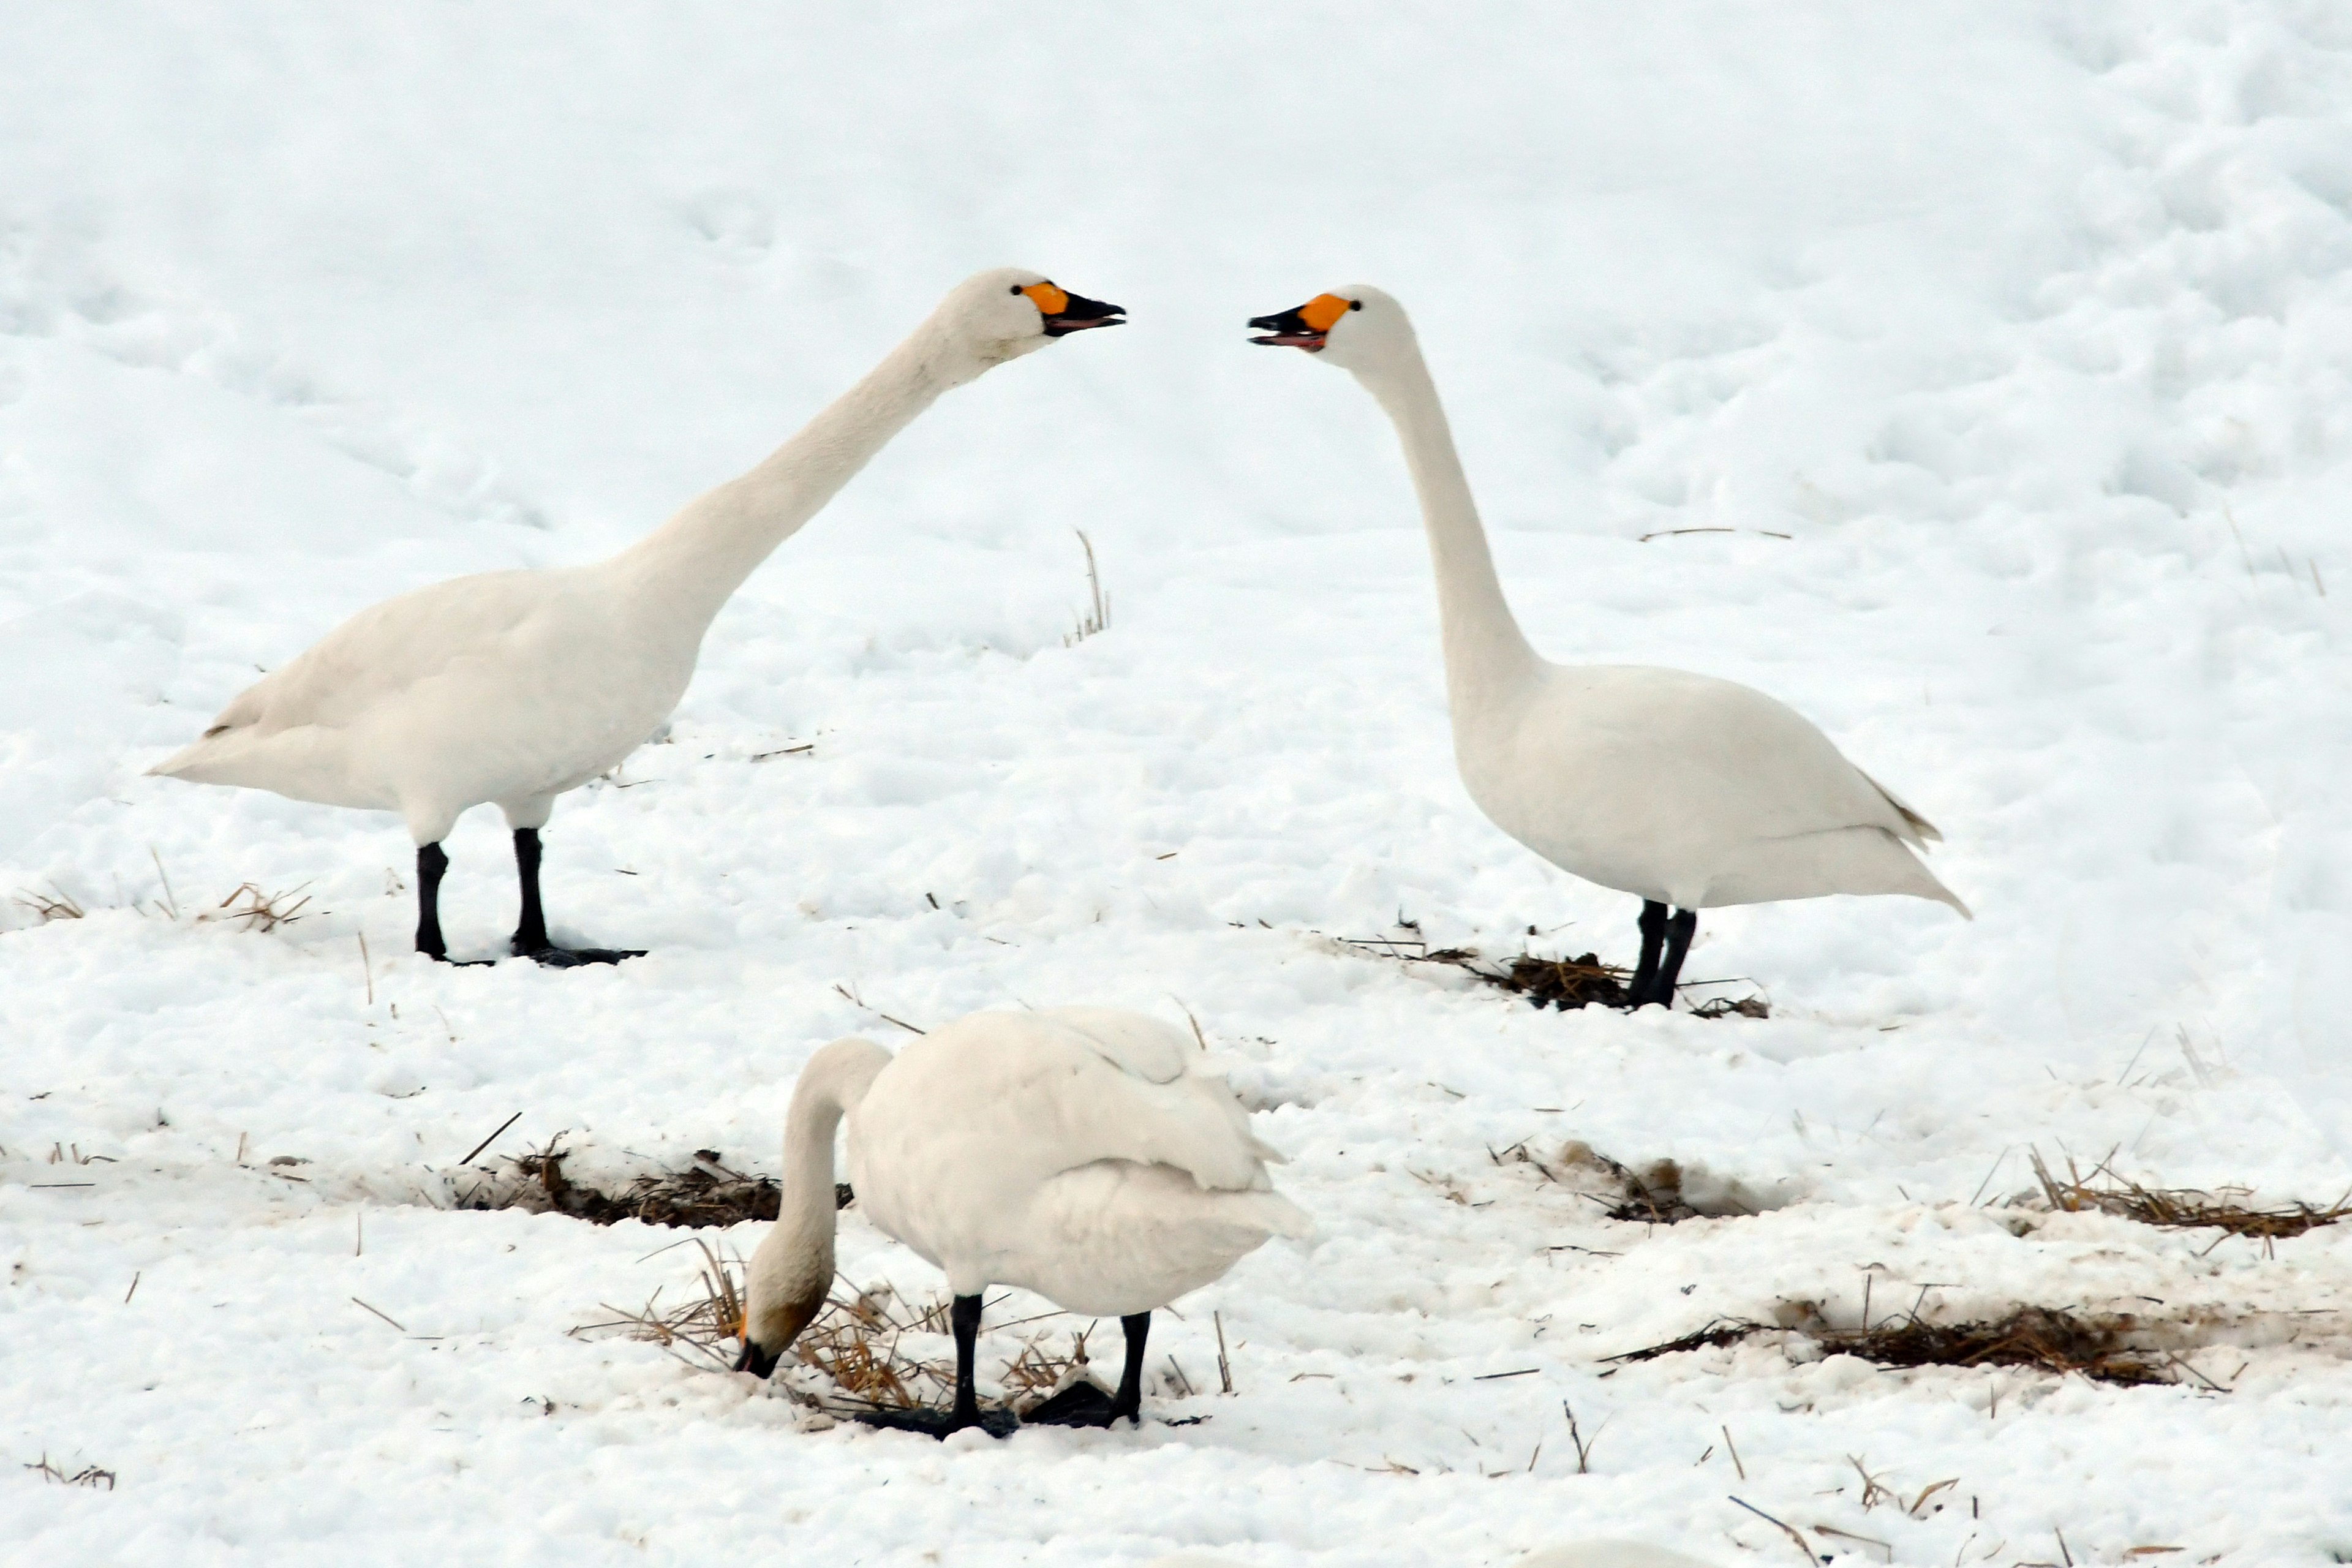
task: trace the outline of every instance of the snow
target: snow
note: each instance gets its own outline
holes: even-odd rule
[[[992,5],[779,10],[496,5],[16,8],[0,78],[0,891],[71,898],[79,921],[0,904],[0,1531],[26,1562],[659,1563],[767,1552],[856,1563],[1137,1563],[1201,1550],[1249,1564],[1498,1563],[1550,1542],[1625,1536],[1734,1563],[1795,1550],[1735,1496],[1853,1562],[2089,1562],[2323,1563],[2352,1550],[2344,1325],[2352,1246],[2328,1228],[2276,1246],[1990,1206],[2029,1185],[2028,1150],[2321,1203],[2352,1186],[2341,1003],[2352,969],[2341,491],[2352,472],[2352,23],[2326,3],[1167,8],[1099,16]],[[1150,1391],[1143,1429],[928,1440],[806,1424],[789,1401],[628,1339],[566,1331],[695,1279],[672,1232],[443,1209],[460,1155],[518,1110],[484,1164],[569,1129],[575,1176],[674,1166],[699,1147],[771,1171],[793,1072],[822,1042],[999,1005],[1080,1001],[1198,1018],[1320,1232],[1258,1252],[1154,1331],[1197,1385],[1223,1321],[1237,1393]],[[557,936],[654,950],[615,971],[434,967],[410,953],[409,844],[393,819],[142,777],[244,685],[368,602],[461,572],[595,559],[758,458],[875,360],[962,275],[1028,264],[1133,313],[947,398],[763,569],[721,616],[667,740],[561,805],[547,840]],[[1675,663],[1783,697],[1946,832],[1933,866],[1979,917],[1892,900],[1711,911],[1686,974],[1756,978],[1769,1021],[1555,1014],[1333,945],[1412,917],[1433,943],[1631,956],[1633,906],[1546,868],[1476,816],[1452,769],[1425,551],[1391,433],[1346,376],[1245,344],[1242,321],[1363,279],[1414,310],[1523,621],[1554,658]],[[2189,1364],[2232,1393],[1803,1360],[1767,1342],[1611,1369],[1601,1358],[1804,1299],[1847,1322],[1874,1310],[2123,1309],[2195,1330]],[[1580,1140],[1632,1163],[1669,1156],[1776,1205],[1759,1216],[1631,1226],[1491,1152]],[[452,835],[444,919],[456,949],[489,954],[513,920],[503,829],[479,811]],[[850,1212],[844,1272],[926,1297],[937,1277]],[[312,900],[274,931],[200,917],[245,883]],[[1100,555],[1112,626],[1076,645],[1084,529]],[[1905,1494],[1958,1477],[1917,1519],[1863,1493],[1853,1458]]]

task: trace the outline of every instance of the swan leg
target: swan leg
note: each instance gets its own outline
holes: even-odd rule
[[[516,955],[531,957],[541,964],[555,967],[571,967],[591,963],[615,963],[627,958],[644,955],[644,950],[566,949],[554,946],[547,934],[540,886],[540,870],[543,849],[536,827],[514,828],[513,835],[521,900],[520,918],[509,946]]]
[[[1637,923],[1642,938],[1642,947],[1636,969],[1629,988],[1629,1007],[1637,1009],[1651,1000],[1656,978],[1661,950],[1669,921],[1669,910],[1664,903],[1644,900]]]
[[[1123,1416],[1139,1426],[1140,1382],[1144,1361],[1146,1342],[1150,1323],[1150,1313],[1147,1311],[1122,1317],[1121,1321],[1125,1336],[1125,1360],[1119,1385],[1110,1403],[1108,1424],[1114,1424]]]
[[[1697,916],[1696,910],[1684,909],[1675,913],[1667,929],[1664,952],[1659,969],[1652,999],[1672,1011],[1679,973],[1695,933]]]
[[[416,854],[418,920],[415,940],[416,951],[436,961],[447,962],[446,946],[438,921],[437,900],[439,887],[449,859],[438,842],[419,845]]]
[[[974,1379],[977,1335],[983,1306],[980,1295],[953,1297],[950,1322],[957,1348],[957,1378],[953,1408],[945,1415],[930,1410],[886,1410],[857,1415],[859,1424],[887,1429],[914,1431],[942,1439],[953,1432],[976,1426],[996,1437],[1009,1436],[1018,1422],[1009,1410],[982,1411],[978,1405]]]

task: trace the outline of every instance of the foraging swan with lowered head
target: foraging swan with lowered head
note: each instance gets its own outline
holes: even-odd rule
[[[982,1292],[990,1284],[1025,1288],[1077,1314],[1121,1319],[1127,1353],[1118,1389],[1107,1400],[1090,1382],[1074,1384],[1026,1417],[1032,1424],[1100,1425],[1139,1416],[1140,1379],[1150,1311],[1216,1279],[1273,1235],[1306,1236],[1307,1215],[1271,1188],[1265,1166],[1283,1158],[1250,1133],[1247,1114],[1223,1080],[1194,1070],[1195,1044],[1179,1030],[1144,1016],[1104,1007],[974,1013],[891,1054],[864,1038],[843,1038],[818,1050],[801,1071],[787,1113],[780,1215],[750,1262],[740,1369],[763,1377],[822,1308],[835,1275],[835,1133],[845,1118],[847,1173],[860,1209],[875,1225],[947,1273],[958,1365],[950,1413],[887,1413],[868,1420],[940,1436],[977,1424],[1002,1436],[1014,1425],[1010,1412],[981,1412],[972,1377]]]
[[[1300,348],[1352,373],[1387,412],[1399,435],[1423,511],[1437,581],[1450,712],[1458,767],[1473,801],[1504,831],[1571,875],[1642,898],[1640,959],[1631,988],[1632,1005],[1671,1004],[1700,909],[1843,893],[1910,895],[1969,911],[1912,853],[1940,836],[1928,822],[1844,758],[1816,726],[1777,700],[1729,681],[1662,668],[1549,664],[1530,647],[1507,604],[1440,400],[1404,309],[1381,289],[1357,285],[1251,322],[1258,344]]]
[[[611,769],[656,731],[686,690],[711,619],[752,570],[812,516],[889,440],[945,392],[1076,331],[1120,324],[1120,308],[1071,294],[1033,271],[1003,268],[968,279],[875,369],[751,471],[693,500],[658,530],[611,559],[582,567],[496,572],[450,580],[366,608],[231,701],[199,740],[149,771],[155,774],[273,791],[298,800],[401,813],[417,846],[418,951],[446,961],[436,894],[448,861],[440,843],[463,811],[484,803],[499,805],[511,827],[522,898],[511,951],[559,967],[637,956],[634,950],[559,948],[549,940],[540,896],[541,835],[557,796]]]

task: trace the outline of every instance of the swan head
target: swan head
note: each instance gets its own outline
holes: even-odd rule
[[[950,338],[973,361],[976,372],[1032,353],[1055,339],[1083,331],[1124,324],[1123,308],[1070,292],[1039,272],[1008,268],[984,270],[951,291],[938,317]]]
[[[1297,348],[1318,355],[1324,362],[1359,373],[1378,370],[1409,353],[1415,344],[1412,326],[1402,306],[1383,291],[1366,285],[1354,285],[1319,295],[1294,310],[1251,319],[1247,325],[1264,334],[1251,339],[1255,344]]]

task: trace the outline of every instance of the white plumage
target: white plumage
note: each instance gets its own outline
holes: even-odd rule
[[[685,692],[709,622],[747,575],[825,503],[878,449],[943,393],[1074,330],[1116,323],[1114,308],[1066,293],[1034,272],[1002,268],[969,279],[868,375],[749,473],[700,497],[630,550],[590,566],[468,575],[404,595],[358,613],[315,645],[234,699],[198,740],[149,772],[199,782],[266,789],[308,802],[400,813],[419,847],[420,950],[443,955],[435,897],[443,860],[436,847],[465,809],[497,804],[516,832],[525,910],[514,947],[554,962],[617,953],[552,949],[538,915],[538,835],[559,796],[613,767],[656,731]]]
[[[944,1271],[957,1301],[960,1373],[957,1413],[944,1430],[979,1419],[971,1387],[971,1343],[982,1293],[990,1284],[1029,1288],[1073,1312],[1128,1319],[1128,1371],[1108,1410],[1084,1410],[1087,1420],[1135,1415],[1143,1338],[1150,1311],[1218,1278],[1272,1235],[1307,1235],[1307,1216],[1272,1189],[1265,1166],[1282,1157],[1251,1134],[1246,1113],[1222,1080],[1196,1070],[1199,1051],[1185,1035],[1149,1016],[1101,1007],[976,1013],[911,1043],[895,1056],[863,1038],[838,1040],[817,1052],[803,1070],[788,1112],[781,1215],[751,1259],[744,1364],[763,1373],[820,1308],[834,1271],[834,1131],[846,1116],[847,1171],[861,1211],[877,1226]]]
[[[1458,769],[1474,801],[1503,830],[1569,873],[1643,898],[1644,949],[1633,999],[1671,1004],[1675,975],[1700,909],[1843,893],[1910,895],[1968,910],[1912,852],[1941,835],[1923,817],[1844,758],[1815,725],[1773,698],[1733,682],[1664,668],[1550,664],[1533,652],[1507,605],[1435,388],[1403,308],[1380,289],[1356,285],[1251,325],[1269,332],[1255,342],[1307,349],[1354,374],[1391,416],[1402,444],[1429,535],[1439,593],[1450,710]]]

